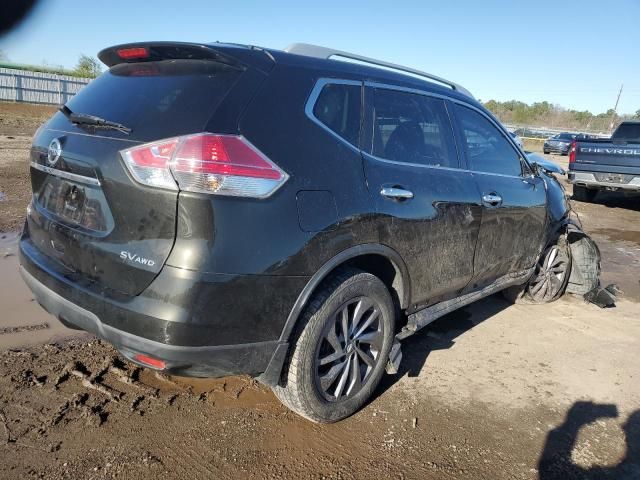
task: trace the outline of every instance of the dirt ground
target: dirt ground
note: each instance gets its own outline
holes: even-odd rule
[[[28,160],[28,149],[31,139],[37,128],[55,112],[55,107],[0,102],[0,233],[19,229],[22,225],[25,213],[25,208],[30,198],[30,186]]]
[[[36,126],[49,112],[0,104],[0,427],[0,478],[94,479],[211,478],[252,478],[545,479],[640,479],[640,303],[640,201],[613,194],[602,195],[594,204],[572,203],[587,230],[597,241],[603,254],[603,281],[618,283],[627,295],[613,309],[603,310],[570,296],[545,306],[510,305],[498,294],[447,316],[403,343],[404,358],[399,375],[387,376],[369,405],[352,417],[335,425],[315,425],[285,410],[267,388],[246,377],[206,380],[166,377],[128,364],[108,345],[65,328],[38,307],[17,274],[16,242],[29,194],[27,147]],[[566,166],[566,156],[549,158]]]

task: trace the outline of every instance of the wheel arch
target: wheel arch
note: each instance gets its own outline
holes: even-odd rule
[[[354,267],[375,275],[383,281],[389,290],[395,302],[400,309],[408,308],[410,300],[410,279],[407,267],[400,255],[393,249],[385,245],[372,243],[353,246],[339,253],[322,265],[307,283],[299,295],[288,316],[279,339],[280,346],[274,354],[266,371],[257,378],[263,383],[272,386],[279,382],[281,373],[289,346],[289,340],[300,316],[314,293],[321,284],[335,272],[341,268],[348,267]]]
[[[405,308],[409,305],[410,287],[410,280],[408,270],[400,255],[394,250],[387,246],[380,244],[364,244],[351,247],[334,256],[319,268],[300,293],[288,317],[279,341],[288,341],[298,318],[314,292],[322,282],[338,269],[351,266],[373,274],[379,277],[391,292],[397,294],[397,301],[400,308]]]
[[[565,215],[564,217],[556,221],[552,221],[548,230],[546,241],[544,245],[541,254],[550,245],[558,239],[562,235],[567,231],[571,229],[576,230],[576,229],[582,231],[582,229],[580,225],[568,215]]]

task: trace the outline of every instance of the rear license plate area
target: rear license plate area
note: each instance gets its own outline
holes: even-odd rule
[[[596,174],[596,179],[599,181],[608,183],[623,184],[629,183],[633,177],[632,175],[619,174],[607,173],[602,174]]]
[[[49,175],[42,184],[36,195],[36,200],[40,208],[54,220],[69,226],[96,232],[108,232],[113,226],[113,221],[109,213],[104,195],[101,189],[97,187],[86,185]]]

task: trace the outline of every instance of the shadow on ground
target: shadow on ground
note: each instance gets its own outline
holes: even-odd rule
[[[572,451],[576,443],[581,429],[589,424],[598,420],[618,417],[618,408],[612,404],[599,404],[591,402],[580,401],[573,404],[567,413],[564,422],[558,427],[549,432],[539,462],[538,468],[540,480],[572,480],[576,479],[595,480],[607,479],[628,480],[640,478],[640,410],[633,411],[623,426],[626,442],[626,454],[620,463],[614,466],[585,468],[578,465],[572,460]]]
[[[620,208],[629,210],[640,211],[640,195],[632,195],[628,196],[623,193],[619,192],[599,191],[592,203],[599,204],[609,208]]]
[[[640,480],[640,410],[634,411],[626,420],[622,427],[625,435],[626,451],[624,458],[615,466],[595,466],[587,468],[575,463],[572,457],[572,452],[576,446],[581,429],[598,420],[619,418],[618,406],[611,404],[600,404],[587,401],[577,401],[569,409],[562,423],[548,433],[538,461],[539,480],[599,480],[603,479],[628,480]],[[475,303],[469,307],[448,314],[403,342],[403,358],[398,375],[385,375],[376,393],[376,397],[382,395],[405,375],[410,377],[417,376],[425,366],[431,352],[451,348],[458,339],[478,325],[496,315],[512,304],[498,294]]]
[[[439,319],[410,337],[402,341],[402,350],[403,356],[398,374],[384,376],[376,392],[375,398],[380,396],[405,375],[412,377],[417,377],[425,365],[430,352],[451,348],[457,339],[481,323],[513,305],[498,294],[492,296],[476,302],[469,306],[448,314]]]

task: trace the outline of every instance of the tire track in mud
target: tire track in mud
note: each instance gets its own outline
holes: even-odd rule
[[[0,327],[0,335],[14,334],[16,333],[29,332],[49,329],[50,327],[49,323],[43,323],[32,325],[18,326]]]

